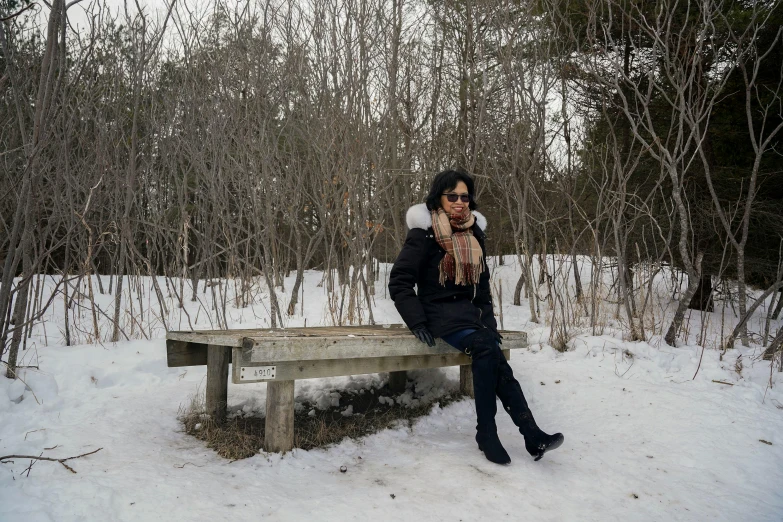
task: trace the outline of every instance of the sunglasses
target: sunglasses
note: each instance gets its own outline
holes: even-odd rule
[[[448,201],[453,203],[458,201],[460,198],[462,202],[467,203],[472,200],[472,196],[469,194],[462,194],[462,195],[451,193],[444,193]]]

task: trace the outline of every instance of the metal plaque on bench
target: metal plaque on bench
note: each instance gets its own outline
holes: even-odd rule
[[[240,366],[240,381],[248,381],[271,380],[275,379],[276,371],[276,366]]]

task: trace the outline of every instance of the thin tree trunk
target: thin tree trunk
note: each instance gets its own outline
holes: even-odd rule
[[[783,289],[781,289],[779,293],[781,294],[778,297],[778,301],[772,316],[773,321],[778,319],[780,314],[783,309]]]
[[[680,329],[683,323],[686,311],[693,296],[696,292],[700,283],[700,278],[698,274],[703,256],[701,252],[696,256],[697,277],[694,277],[689,274],[689,280],[687,289],[679,301],[677,309],[665,337],[665,342],[671,346],[674,346],[677,333]]]
[[[15,379],[16,375],[18,352],[23,336],[24,328],[27,319],[26,315],[28,299],[30,294],[32,277],[30,275],[32,268],[29,251],[23,254],[24,258],[23,263],[24,272],[20,284],[17,288],[17,296],[14,308],[14,329],[7,362],[6,378]]]
[[[702,311],[713,312],[714,310],[712,278],[710,274],[702,274],[696,291],[693,297],[690,301],[688,308]]]
[[[733,348],[735,340],[740,333],[742,328],[747,322],[755,311],[766,299],[770,294],[783,287],[783,281],[779,280],[762,293],[754,303],[754,304],[749,307],[744,316],[741,316],[739,322],[724,344],[724,349]]]

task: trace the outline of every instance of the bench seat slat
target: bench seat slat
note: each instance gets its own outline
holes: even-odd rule
[[[410,331],[402,325],[391,325],[387,328],[378,325],[374,326],[326,327],[280,328],[273,329],[267,328],[216,330],[179,331],[168,331],[167,340],[174,340],[224,346],[241,346],[242,340],[247,337],[263,340],[268,340],[292,338],[333,337],[346,337],[346,331],[355,336],[368,337],[411,337]]]
[[[436,339],[436,345],[432,348],[420,342],[404,327],[383,328],[379,326],[363,327],[321,327],[309,328],[225,330],[219,331],[169,332],[167,336],[167,359],[169,367],[205,365],[207,361],[207,346],[217,349],[241,348],[242,360],[247,363],[319,360],[436,355],[451,355],[456,350],[440,339]],[[528,345],[526,332],[503,331],[504,338],[503,349],[523,348]]]
[[[360,337],[347,337],[303,338],[297,337],[273,340],[245,337],[242,350],[242,360],[250,362],[273,361],[288,361],[384,357],[431,355],[446,355],[454,353],[455,349],[440,339],[436,340],[435,346],[431,347],[419,341],[411,335],[403,337],[395,337],[371,339]],[[503,348],[523,348],[526,343],[526,334],[520,333],[504,339]]]
[[[234,384],[258,382],[280,381],[353,375],[436,368],[448,366],[465,365],[470,365],[471,361],[469,357],[453,349],[451,353],[445,354],[420,355],[389,357],[378,357],[275,362],[264,361],[249,363],[239,362],[232,367],[232,380]],[[276,366],[275,379],[241,380],[240,375],[242,366],[248,367],[259,366]],[[234,360],[241,361],[241,349],[234,348]],[[510,350],[504,350],[507,359],[510,359]]]

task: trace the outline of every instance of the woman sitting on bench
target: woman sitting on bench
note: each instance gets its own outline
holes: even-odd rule
[[[476,209],[473,180],[467,173],[450,170],[437,174],[425,203],[415,205],[408,210],[406,218],[409,231],[402,249],[393,266],[390,276],[389,291],[402,318],[419,340],[433,347],[435,338],[439,337],[471,357],[477,420],[476,441],[488,460],[500,464],[509,464],[510,458],[499,440],[495,421],[497,396],[524,438],[527,451],[538,461],[547,451],[560,447],[564,439],[562,434],[549,435],[540,430],[534,420],[520,386],[499,345],[502,341],[494,316],[485,253],[485,237],[486,219]]]

